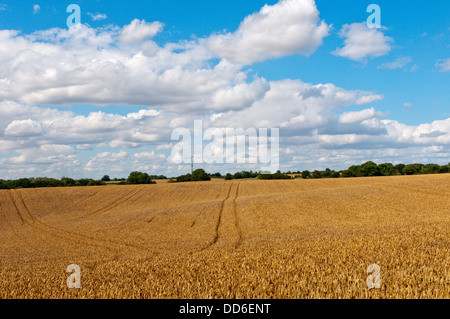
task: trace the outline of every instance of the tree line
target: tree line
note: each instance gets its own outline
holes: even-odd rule
[[[130,173],[127,179],[123,178],[118,179],[118,178],[111,179],[108,175],[103,176],[103,178],[99,180],[95,180],[90,178],[74,179],[67,177],[63,177],[59,179],[43,177],[33,178],[23,178],[15,180],[0,180],[0,189],[36,188],[45,187],[64,187],[87,186],[95,186],[106,185],[110,182],[117,182],[116,185],[139,184],[157,184],[153,179],[166,179],[167,177],[163,175],[151,175],[144,173],[135,171]]]
[[[425,174],[433,174],[450,173],[450,163],[446,165],[430,164],[423,164],[417,163],[405,165],[406,164],[400,164],[394,165],[390,163],[375,164],[372,160],[359,165],[353,165],[346,169],[337,171],[331,169],[308,171],[309,170],[297,171],[277,172],[273,174],[265,174],[260,172],[246,171],[242,171],[231,174],[222,175],[219,173],[211,174],[208,176],[219,178],[223,178],[227,180],[248,178],[269,179],[280,179],[301,178],[305,179],[316,178],[336,178],[378,176],[412,175]]]
[[[206,173],[203,169],[196,169],[196,170],[191,173],[193,174],[185,174],[169,180],[169,183],[181,182],[200,181],[210,181],[211,179],[211,175]],[[216,177],[221,177],[220,173],[217,173],[220,175],[212,174]]]
[[[417,163],[405,165],[406,164],[400,164],[394,165],[390,163],[385,163],[377,165],[376,163],[370,161],[360,165],[354,165],[350,167],[346,170],[342,171],[342,176],[345,177],[376,176],[408,175],[429,174],[433,174],[450,173],[450,163],[446,165],[430,164],[423,164]]]
[[[29,188],[52,187],[60,187],[83,186],[92,186],[105,185],[104,181],[85,178],[76,180],[71,178],[65,177],[58,179],[43,177],[39,177],[37,178],[23,178],[15,180],[0,180],[0,189],[6,189]]]
[[[407,165],[403,164],[394,165],[390,163],[377,164],[371,161],[358,165],[352,165],[348,169],[337,171],[327,168],[323,171],[315,170],[311,172],[307,170],[293,172],[289,171],[283,173],[279,171],[273,174],[268,174],[261,172],[245,171],[240,171],[233,174],[229,173],[223,175],[219,172],[211,174],[206,173],[204,169],[197,169],[190,174],[182,175],[169,179],[169,183],[179,182],[202,181],[208,181],[212,178],[221,178],[226,180],[256,178],[259,179],[282,179],[301,178],[305,179],[316,178],[344,178],[353,177],[376,176],[410,175],[427,174],[435,174],[450,173],[450,162],[446,165],[416,163]],[[33,178],[23,178],[15,180],[4,180],[0,179],[0,189],[34,188],[45,187],[63,187],[86,186],[96,186],[105,185],[112,181],[119,185],[136,184],[157,184],[154,180],[161,179],[167,179],[165,175],[151,175],[141,172],[135,171],[130,173],[127,179],[123,178],[119,179],[116,178],[112,179],[106,174],[101,180],[96,180],[88,178],[74,179],[67,177],[63,177],[59,179],[43,177]]]

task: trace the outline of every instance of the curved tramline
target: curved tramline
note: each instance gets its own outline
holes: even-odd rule
[[[21,216],[22,225],[27,224],[42,235],[51,237],[51,240],[57,239],[73,245],[76,241],[77,245],[90,246],[103,250],[115,251],[126,248],[128,249],[133,248],[140,248],[126,243],[115,242],[114,240],[92,237],[78,232],[67,230],[61,227],[56,227],[40,220],[39,218],[35,217],[26,204],[21,194],[21,190],[17,191],[10,191],[10,196],[14,207],[18,215]],[[14,198],[16,195],[19,200],[16,201]]]
[[[236,201],[238,197],[239,193],[240,182],[237,186],[235,195],[233,201],[233,209],[235,222],[235,226],[238,233],[238,239],[234,246],[235,249],[239,247],[241,244],[243,240],[242,230],[240,224],[240,219],[237,210],[237,203]]]
[[[107,205],[88,214],[84,216],[86,217],[91,216],[107,212],[108,211],[118,207],[126,203],[144,191],[144,189],[142,188],[137,188],[132,190],[127,194],[123,197],[118,199]]]

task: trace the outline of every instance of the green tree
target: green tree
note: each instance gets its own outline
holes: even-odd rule
[[[407,175],[412,175],[419,174],[422,170],[424,165],[419,163],[415,163],[413,164],[409,164],[404,167],[403,172]]]
[[[225,176],[225,180],[232,180],[232,176],[233,177],[230,173],[227,173]]]
[[[356,176],[352,170],[348,169],[347,170],[343,170],[342,173],[342,177],[347,178],[352,177],[356,177]]]
[[[74,179],[66,177],[62,177],[64,178],[61,178],[61,182],[63,186],[74,186],[76,185],[76,181]]]
[[[323,178],[327,178],[331,177],[332,173],[332,171],[328,168],[326,168],[325,171],[321,172],[321,177]]]
[[[108,182],[106,181],[111,181],[110,177],[108,176],[110,175],[104,175],[101,180],[101,181]]]
[[[175,181],[178,182],[189,182],[193,180],[192,175],[190,174],[185,174],[187,175],[182,175],[177,177]]]
[[[154,184],[157,182],[152,181],[150,177],[147,173],[145,173],[134,171],[135,172],[131,172],[127,180],[128,183],[131,184]]]
[[[20,178],[22,179],[15,180],[10,183],[11,184],[11,188],[31,188],[32,186],[32,182],[27,178]]]
[[[404,174],[403,170],[406,165],[404,164],[396,164],[398,165],[394,165],[396,166],[394,167],[397,172],[397,174],[404,175],[405,173]]]
[[[321,178],[322,176],[320,171],[316,170],[314,170],[312,174],[312,178]]]
[[[0,189],[9,189],[10,187],[9,183],[7,181],[1,180],[0,181]]]
[[[446,173],[450,172],[449,170],[449,166],[447,165],[442,165],[444,166],[440,166],[438,174],[439,173]]]
[[[363,176],[378,176],[382,175],[379,168],[376,163],[372,162],[373,161],[369,161],[361,165],[361,172]]]
[[[193,171],[192,176],[193,181],[210,181],[211,179],[209,175],[202,169],[195,169],[197,170]]]
[[[273,179],[291,179],[291,176],[290,176],[286,174],[282,173],[278,170],[275,174],[271,174],[273,175]]]
[[[353,165],[348,168],[348,174],[351,175],[346,177],[355,177],[364,176],[362,172],[361,171],[361,166],[359,165]]]
[[[37,177],[39,178],[30,178],[31,186],[29,186],[35,188],[44,187],[53,187],[64,186],[60,180],[58,180],[51,178],[41,177]]]
[[[380,173],[385,176],[388,176],[395,175],[395,168],[392,163],[385,163],[378,165]]]
[[[85,179],[80,179],[76,180],[76,185],[79,186],[87,186],[91,180],[92,179],[88,179],[84,178]]]
[[[160,180],[158,179],[167,179],[167,177],[163,175],[149,175],[152,180],[156,179]]]
[[[305,179],[310,178],[311,174],[310,171],[306,170],[305,170],[303,171],[302,171],[301,175],[303,179]]]
[[[241,172],[237,172],[233,175],[233,179],[242,179],[243,177],[242,173]]]
[[[276,179],[291,179],[291,177],[289,175],[281,173],[280,171],[275,172],[277,173],[271,174],[260,174],[256,177],[259,179],[271,180]]]
[[[105,185],[105,182],[101,180],[90,180],[87,186],[96,186]]]
[[[242,171],[241,174],[242,174],[242,178],[251,178],[252,176],[250,172],[246,171]]]
[[[419,173],[426,174],[435,174],[439,173],[440,167],[439,165],[435,164],[428,164],[423,166],[421,172]]]
[[[333,171],[331,175],[331,178],[339,178],[340,177],[340,173],[338,172]]]

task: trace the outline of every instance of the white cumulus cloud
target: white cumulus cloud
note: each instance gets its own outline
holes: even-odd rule
[[[328,35],[329,27],[324,21],[320,21],[318,10],[313,0],[283,0],[272,6],[266,5],[258,12],[246,17],[235,32],[215,35],[208,38],[206,43],[208,48],[217,56],[238,64],[248,64],[273,58],[296,54],[308,55],[315,51],[317,47],[321,45],[324,37]]]
[[[386,115],[381,112],[376,112],[374,108],[370,108],[364,110],[352,112],[347,112],[340,115],[339,120],[340,123],[352,123],[365,121],[376,117],[382,117]]]
[[[25,119],[27,120],[15,120],[10,123],[6,128],[4,132],[5,135],[10,136],[18,136],[25,137],[29,136],[38,135],[42,132],[42,128],[40,124],[40,123],[37,122],[30,119]]]
[[[162,30],[163,26],[160,22],[155,22],[149,23],[144,20],[134,19],[131,23],[123,28],[120,36],[120,40],[125,43],[138,43],[143,41],[154,37],[158,33]]]
[[[394,42],[392,38],[384,35],[382,31],[384,29],[369,28],[366,23],[354,23],[352,24],[347,24],[343,26],[340,32],[340,36],[344,38],[344,47],[336,49],[333,54],[353,60],[358,61],[362,61],[367,58],[373,58],[383,56],[390,52],[391,48],[390,42]]]
[[[357,105],[361,105],[370,103],[378,101],[383,99],[384,97],[383,95],[375,94],[371,94],[369,95],[364,95],[359,98],[358,99],[355,103]]]

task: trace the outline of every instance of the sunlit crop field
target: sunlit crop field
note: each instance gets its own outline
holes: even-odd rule
[[[335,179],[266,181],[258,180],[198,182],[173,184],[165,183],[141,186],[114,186],[5,190],[0,191],[0,298],[450,298],[450,174],[438,175]],[[68,288],[66,268],[72,263],[81,267],[81,288]],[[367,284],[367,267],[374,263],[380,267],[381,288],[368,289]]]

